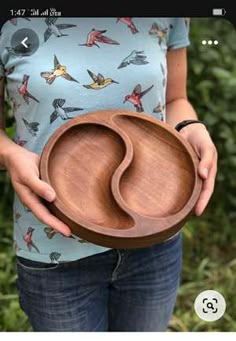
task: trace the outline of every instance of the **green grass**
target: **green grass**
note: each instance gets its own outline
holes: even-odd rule
[[[232,256],[236,254],[236,244],[235,242],[223,247],[219,244],[212,242],[212,234],[216,232],[203,222],[188,223],[184,228],[184,245],[182,278],[180,287],[178,293],[175,311],[170,324],[170,331],[229,331],[231,332],[236,331],[236,302],[235,298],[236,276],[236,257]],[[225,297],[226,303],[226,310],[224,315],[220,320],[213,322],[206,322],[202,320],[195,314],[194,307],[194,301],[198,294],[205,290],[217,290]],[[197,233],[192,233],[193,228]],[[200,236],[204,236],[204,244],[202,238]]]

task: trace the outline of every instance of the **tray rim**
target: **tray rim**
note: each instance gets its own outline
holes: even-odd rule
[[[143,240],[149,236],[153,237],[153,226],[160,225],[159,234],[172,230],[175,226],[180,224],[180,221],[186,220],[185,218],[189,216],[196,200],[195,199],[200,193],[202,181],[198,175],[197,166],[198,158],[191,145],[171,126],[146,113],[142,113],[142,117],[139,113],[130,110],[118,109],[107,109],[105,110],[99,110],[85,113],[74,118],[60,126],[50,137],[44,147],[41,154],[39,167],[41,180],[51,184],[47,165],[49,161],[50,154],[55,145],[64,133],[68,130],[77,126],[87,124],[104,126],[116,133],[124,142],[126,150],[126,155],[116,169],[111,179],[111,188],[116,202],[134,221],[134,226],[126,229],[116,229],[112,228],[112,237],[109,233],[111,228],[101,226],[93,223],[80,217],[76,217],[58,198],[52,203],[48,204],[53,212],[53,207],[63,215],[69,219],[71,223],[81,226],[81,230],[92,229],[91,233],[105,236],[111,239],[118,238],[122,240],[136,238],[143,238]],[[194,171],[194,180],[193,190],[189,199],[182,209],[173,215],[155,218],[140,215],[128,208],[119,191],[119,183],[122,176],[125,171],[129,166],[132,159],[132,151],[126,140],[130,140],[129,136],[114,123],[113,117],[121,115],[135,117],[159,125],[165,130],[169,131],[170,134],[174,135],[188,154],[191,160]],[[127,158],[127,149],[131,160],[122,171],[119,171],[122,165]],[[137,234],[141,227],[145,227],[145,235],[139,236]],[[134,220],[138,218],[141,221],[139,229],[137,227]],[[131,230],[136,232],[130,237]],[[95,116],[99,115],[102,117],[98,120]],[[164,222],[168,222],[168,229],[164,223]],[[107,116],[111,122],[107,123]],[[119,176],[118,181],[116,178]]]

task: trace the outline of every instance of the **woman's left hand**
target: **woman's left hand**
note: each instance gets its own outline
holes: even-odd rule
[[[201,192],[197,202],[194,209],[196,215],[198,216],[202,214],[206,207],[214,190],[215,181],[217,170],[217,151],[215,146],[213,143],[208,131],[204,125],[199,123],[195,123],[186,126],[180,130],[180,134],[190,143],[198,156],[200,160],[198,168],[199,175],[203,180],[203,184]]]

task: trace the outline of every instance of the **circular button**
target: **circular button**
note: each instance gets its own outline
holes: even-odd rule
[[[194,304],[194,308],[196,313],[202,320],[210,322],[216,321],[220,319],[224,314],[226,309],[226,303],[224,298],[222,294],[217,291],[213,290],[206,290],[202,292],[196,297]]]
[[[19,57],[28,56],[29,56],[36,52],[39,46],[39,40],[38,36],[33,30],[25,28],[17,30],[12,36],[11,41],[11,47],[9,52]]]

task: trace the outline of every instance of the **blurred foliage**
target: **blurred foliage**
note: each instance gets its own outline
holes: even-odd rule
[[[224,19],[208,18],[191,19],[190,34],[191,45],[188,50],[188,98],[196,110],[200,119],[204,121],[207,125],[218,152],[218,171],[214,193],[207,208],[201,217],[193,217],[185,226],[183,230],[184,234],[183,268],[181,284],[174,314],[170,324],[170,330],[177,331],[236,331],[236,299],[235,295],[236,279],[236,179],[236,59],[236,32],[232,24]],[[215,322],[205,322],[199,319],[195,313],[193,306],[195,299],[200,292],[206,290],[217,290],[223,294],[226,300],[227,306],[224,317]],[[202,40],[216,40],[220,41],[218,45],[201,45]]]
[[[217,18],[193,18],[191,22],[190,39],[192,44],[188,49],[188,89],[189,99],[198,113],[200,119],[207,123],[210,133],[218,151],[218,171],[214,193],[207,208],[201,217],[192,217],[183,229],[184,240],[182,277],[174,313],[168,331],[236,331],[236,300],[235,296],[236,278],[236,178],[236,68],[235,58],[236,54],[236,32],[231,23],[223,19]],[[0,212],[0,330],[9,331],[27,331],[32,330],[26,317],[19,307],[16,285],[15,257],[12,245],[12,191],[7,174],[0,171],[0,187],[1,191]],[[200,292],[209,289],[217,290],[223,294],[226,300],[227,306],[225,314],[218,322],[205,322],[199,319],[195,313],[193,307],[195,299]],[[8,112],[7,119],[7,124],[9,136],[13,137],[14,131],[14,121]],[[208,40],[218,39],[219,45],[201,45],[203,39]]]

